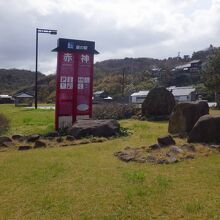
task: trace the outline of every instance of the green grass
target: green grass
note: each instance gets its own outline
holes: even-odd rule
[[[220,155],[213,155],[209,157],[203,157],[193,160],[170,165],[156,165],[120,162],[113,154],[127,146],[138,147],[155,143],[157,137],[167,133],[167,123],[138,121],[132,120],[124,120],[120,122],[123,127],[128,128],[132,134],[127,137],[123,137],[100,143],[95,143],[84,145],[33,150],[22,152],[14,151],[0,152],[0,219],[77,219],[112,220],[119,219],[147,219],[165,219],[169,220],[184,219],[220,219]],[[45,111],[43,115],[41,111],[22,111],[16,110],[18,116],[23,118],[17,119],[15,115],[12,120],[17,126],[18,131],[24,119],[23,112],[25,112],[25,118],[31,118],[36,113],[39,123],[45,120],[39,118],[50,115],[52,123],[53,112]],[[22,131],[28,131],[27,127],[34,130],[36,127],[40,131],[42,124],[32,128],[30,120],[26,121]]]
[[[16,107],[13,105],[0,105],[0,113],[4,113],[7,116],[10,121],[10,130],[6,133],[9,134],[13,134],[17,133],[22,134],[45,133],[54,130],[54,110],[48,110],[36,109],[38,110],[32,109],[27,109],[23,107]]]

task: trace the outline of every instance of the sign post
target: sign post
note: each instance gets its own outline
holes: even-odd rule
[[[71,127],[74,122],[79,118],[91,118],[92,114],[92,105],[93,83],[93,70],[94,54],[99,54],[95,49],[95,42],[70,39],[66,39],[60,38],[58,41],[58,47],[53,50],[57,52],[57,62],[56,85],[56,102],[55,121],[55,125],[56,129]]]

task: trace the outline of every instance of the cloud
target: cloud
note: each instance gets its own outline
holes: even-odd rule
[[[0,2],[0,27],[1,31],[0,46],[0,68],[21,68],[34,69],[35,61],[35,27],[57,29],[59,34],[56,36],[44,34],[39,34],[39,70],[46,73],[54,73],[56,68],[56,54],[50,52],[56,45],[57,38],[61,37],[90,40],[95,40],[97,49],[100,53],[95,60],[102,60],[112,58],[137,57],[145,57],[164,58],[177,55],[178,50],[183,54],[190,54],[194,51],[208,47],[211,43],[220,47],[220,0],[139,0],[135,1],[131,0],[52,0],[8,0]]]

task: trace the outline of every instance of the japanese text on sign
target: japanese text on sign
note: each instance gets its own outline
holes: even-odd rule
[[[82,54],[81,57],[81,61],[82,63],[86,63],[86,65],[89,61],[89,56],[87,54],[85,55]]]
[[[84,87],[88,87],[85,85],[90,83],[90,77],[78,77],[78,89],[81,90],[79,89],[84,89]]]
[[[70,63],[68,62],[72,62],[73,58],[72,59],[72,54],[70,53],[65,53],[63,59],[64,61]]]
[[[60,79],[60,89],[73,89],[73,77],[71,77],[61,76]]]

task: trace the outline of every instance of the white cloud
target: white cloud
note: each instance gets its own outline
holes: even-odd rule
[[[0,47],[0,67],[21,67],[30,69],[34,69],[35,41],[35,27],[58,29],[58,36],[40,35],[39,44],[39,69],[44,72],[55,72],[56,64],[56,54],[49,51],[56,46],[56,41],[58,37],[74,38],[92,40],[96,41],[97,49],[101,53],[95,60],[100,60],[112,58],[135,57],[145,57],[164,58],[170,56],[175,56],[179,50],[183,54],[190,54],[194,51],[208,47],[211,43],[220,47],[220,0],[135,0],[104,0],[100,1],[96,0],[9,0],[0,2],[0,26],[1,30]]]

